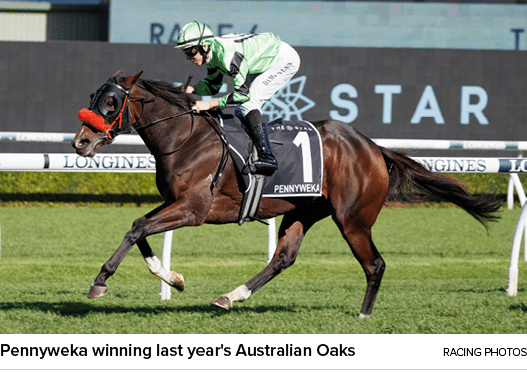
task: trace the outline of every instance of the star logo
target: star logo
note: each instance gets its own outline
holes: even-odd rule
[[[290,121],[293,117],[298,120],[303,120],[302,115],[305,112],[316,105],[316,103],[302,94],[307,78],[306,76],[301,76],[291,80],[290,82],[272,96],[262,107],[262,115],[267,115],[270,121],[280,117]]]

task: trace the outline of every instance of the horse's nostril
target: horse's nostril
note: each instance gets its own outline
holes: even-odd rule
[[[77,149],[81,149],[87,146],[90,142],[90,140],[86,139],[78,139],[72,142],[72,146]]]

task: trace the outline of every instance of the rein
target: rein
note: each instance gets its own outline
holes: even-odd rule
[[[222,144],[222,155],[218,169],[212,181],[212,188],[216,187],[225,169],[228,159],[229,150],[228,149],[229,145],[227,139],[217,118],[213,116],[208,112],[206,114],[213,119],[217,126],[214,126],[208,119],[207,121],[215,132],[220,137]],[[155,156],[166,156],[171,155],[179,151],[191,138],[194,130],[195,119],[194,110],[191,109],[172,116],[162,118],[151,122],[143,126],[135,125],[139,122],[137,120],[132,126],[136,131],[143,130],[165,121],[190,114],[192,119],[190,133],[180,146],[174,150],[166,153],[151,153]],[[144,111],[144,103],[154,102],[156,100],[145,101],[144,98],[141,98],[142,109],[140,119]]]
[[[164,121],[175,118],[183,116],[189,114],[191,115],[191,127],[190,132],[186,139],[185,139],[181,145],[174,150],[166,153],[152,153],[152,155],[157,156],[166,156],[171,155],[177,152],[189,141],[192,136],[194,129],[194,119],[193,110],[189,110],[184,112],[168,117],[156,120],[147,124],[143,126],[135,126],[136,122],[133,126],[136,131],[143,130],[153,126]]]
[[[137,120],[134,124],[134,129],[136,130],[141,129],[145,129],[152,126],[164,121],[174,118],[180,117],[189,114],[193,113],[193,109],[171,116],[156,120],[150,123],[143,126],[135,126],[136,123],[137,125]],[[144,101],[146,103],[154,102],[156,100],[152,100],[148,102]]]

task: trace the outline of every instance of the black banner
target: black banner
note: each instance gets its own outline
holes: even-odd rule
[[[277,94],[264,108],[264,114],[279,116],[294,120],[301,119],[312,121],[331,118],[345,121],[369,137],[378,138],[475,140],[525,140],[527,136],[523,123],[527,122],[527,105],[523,102],[527,94],[526,51],[504,51],[297,47],[302,63],[299,71],[289,86]],[[89,105],[90,95],[118,69],[123,68],[126,75],[144,70],[143,78],[184,82],[191,73],[195,83],[206,75],[206,67],[199,68],[186,61],[182,54],[169,45],[149,45],[115,44],[100,42],[54,42],[36,43],[0,42],[0,71],[3,77],[0,92],[1,131],[74,132],[79,128],[78,111]],[[69,144],[28,144],[2,143],[2,152],[70,152]],[[145,151],[144,146],[111,146],[102,151],[125,152]],[[225,77],[226,91],[230,89],[229,77]],[[511,151],[500,155],[511,156]]]

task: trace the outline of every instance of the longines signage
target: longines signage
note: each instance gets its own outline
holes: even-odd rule
[[[527,159],[517,158],[465,158],[429,157],[415,157],[413,159],[420,163],[428,169],[434,172],[447,173],[527,173]]]

